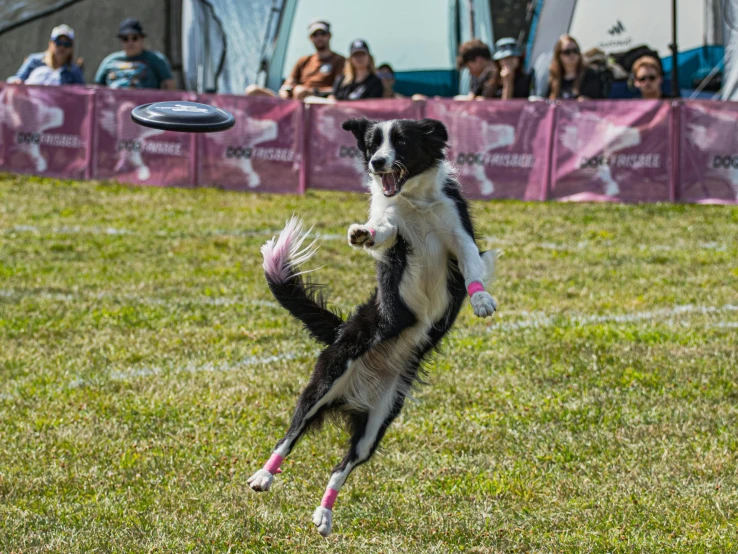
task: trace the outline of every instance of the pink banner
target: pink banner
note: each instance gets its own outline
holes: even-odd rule
[[[425,113],[426,117],[440,120],[446,124],[449,132],[450,145],[448,157],[459,169],[461,182],[467,195],[472,198],[487,199],[497,199],[508,198],[526,200],[545,200],[550,142],[553,123],[553,107],[543,102],[511,101],[460,102],[448,100],[427,102]]]
[[[687,202],[714,203],[738,203],[738,112],[738,104],[730,102],[691,102],[683,104],[680,108],[679,200]]]
[[[349,101],[332,104],[313,104],[308,107],[309,130],[307,139],[309,151],[307,161],[308,184],[309,188],[352,191],[366,191],[365,184],[366,179],[360,156],[356,146],[356,140],[353,134],[342,129],[341,124],[350,118],[365,117],[371,120],[406,119],[417,119],[420,115],[420,104],[414,104],[410,99],[404,100],[379,99],[375,100]]]
[[[130,115],[133,108],[142,104],[161,101],[186,100],[194,101],[196,97],[192,93],[149,90],[120,90],[101,88],[96,89],[95,129],[93,144],[92,177],[98,179],[113,179],[128,183],[161,186],[191,186],[195,185],[194,164],[194,135],[190,133],[171,132],[140,126],[133,122]]]
[[[265,97],[250,98],[220,95],[199,96],[198,101],[222,108],[232,113],[236,121],[235,126],[227,131],[204,134],[199,140],[199,184],[235,190],[248,190],[259,192],[298,193],[301,157],[300,146],[303,133],[303,105],[297,102]]]
[[[631,101],[605,101],[563,102],[558,106],[553,145],[553,167],[550,198],[561,200],[644,202],[669,201],[672,197],[672,157],[671,108],[669,102],[635,100]]]
[[[90,90],[76,86],[54,87],[15,85],[6,84],[0,92],[1,153],[2,167],[7,171],[83,180],[87,175],[90,126],[93,94]]]

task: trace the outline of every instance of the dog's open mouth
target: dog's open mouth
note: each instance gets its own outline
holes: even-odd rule
[[[386,197],[392,197],[399,193],[402,186],[407,179],[407,172],[401,169],[396,169],[389,172],[377,174],[381,177],[383,193]]]

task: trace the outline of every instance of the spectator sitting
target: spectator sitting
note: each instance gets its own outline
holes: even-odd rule
[[[334,83],[343,72],[345,61],[344,57],[330,50],[330,24],[321,20],[315,20],[308,27],[309,37],[316,50],[315,54],[304,56],[297,61],[289,77],[278,91],[278,95],[283,98],[303,99],[310,95],[326,97],[332,93]],[[244,93],[248,96],[275,96],[274,92],[268,89],[254,85],[249,85]]]
[[[52,30],[49,43],[46,51],[29,55],[15,75],[7,80],[11,83],[19,83],[51,85],[84,84],[84,79],[81,69],[73,62],[74,30],[67,25],[62,24]]]
[[[123,50],[109,55],[100,64],[95,79],[95,83],[113,88],[142,88],[175,90],[175,82],[171,72],[169,62],[162,53],[145,49],[144,40],[146,36],[140,22],[133,18],[127,18],[120,25],[117,37],[122,41]]]
[[[525,71],[522,58],[522,53],[515,39],[511,38],[505,38],[498,40],[495,46],[495,52],[492,59],[499,64],[500,70],[500,77],[501,87],[498,87],[497,96],[504,100],[516,98],[528,98],[530,95],[532,79],[530,74]]]
[[[640,89],[642,99],[655,100],[665,98],[662,92],[663,76],[661,65],[657,59],[650,56],[643,56],[634,63],[632,72],[635,87]]]
[[[380,65],[377,69],[377,75],[381,81],[383,86],[383,98],[404,98],[403,95],[394,91],[395,79],[395,74],[393,68],[387,63]]]
[[[370,98],[381,98],[383,94],[383,85],[376,73],[374,62],[367,45],[363,40],[354,40],[350,47],[350,55],[348,61],[344,66],[343,74],[336,79],[331,97],[337,100],[354,100]]]
[[[596,72],[584,64],[578,43],[571,36],[564,34],[555,45],[553,59],[550,66],[549,75],[549,89],[546,96],[551,99],[597,99],[602,98],[601,82]]]
[[[629,73],[612,58],[607,55],[604,51],[598,48],[593,48],[583,53],[583,61],[585,65],[589,67],[600,77],[601,98],[608,98],[612,90],[614,81],[623,81],[629,78]]]
[[[500,86],[499,75],[499,64],[493,60],[489,47],[479,39],[473,39],[462,44],[459,48],[457,56],[457,69],[467,68],[471,75],[469,95],[456,96],[455,100],[494,99]]]

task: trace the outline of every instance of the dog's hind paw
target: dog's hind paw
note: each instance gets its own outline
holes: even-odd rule
[[[248,483],[251,488],[255,491],[268,491],[273,481],[274,477],[270,472],[264,469],[260,469],[248,479]]]
[[[472,295],[470,299],[475,315],[479,317],[489,317],[496,311],[497,307],[496,303],[492,296],[485,291],[478,291]]]
[[[375,243],[371,230],[367,226],[356,224],[352,224],[348,230],[348,241],[351,246],[358,247],[363,247],[361,246],[369,247],[373,246]]]
[[[313,515],[313,522],[322,536],[326,537],[331,534],[332,526],[332,510],[319,506],[315,511]]]

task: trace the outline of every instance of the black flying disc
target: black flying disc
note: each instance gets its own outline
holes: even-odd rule
[[[184,101],[166,101],[141,105],[133,109],[131,113],[132,120],[140,125],[169,131],[190,132],[212,132],[221,131],[231,128],[235,123],[235,119],[232,114],[224,110],[206,104]]]

